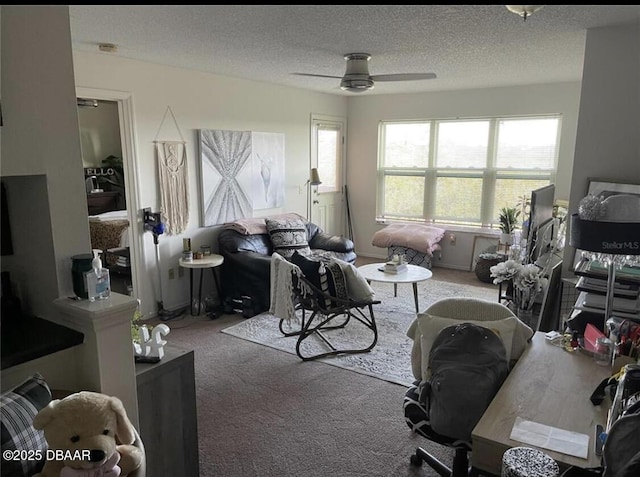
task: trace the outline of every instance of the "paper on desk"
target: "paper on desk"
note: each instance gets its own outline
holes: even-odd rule
[[[511,432],[510,439],[533,445],[537,447],[543,448],[585,459],[588,457],[589,436],[588,435],[560,429],[553,427],[530,421],[517,417]]]

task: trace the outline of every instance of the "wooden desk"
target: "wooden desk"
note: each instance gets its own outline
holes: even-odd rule
[[[583,459],[540,448],[544,452],[556,460],[562,469],[572,465],[582,468],[600,467],[600,457],[596,456],[594,450],[595,424],[605,425],[610,404],[608,399],[600,406],[594,406],[588,398],[602,380],[612,373],[609,367],[596,365],[593,358],[579,351],[568,353],[563,349],[547,343],[543,332],[537,332],[532,341],[517,363],[505,382],[472,432],[472,447],[471,464],[478,469],[500,476],[502,455],[508,448],[520,446],[535,447],[509,439],[516,417],[566,430],[587,434],[590,438],[588,458]]]

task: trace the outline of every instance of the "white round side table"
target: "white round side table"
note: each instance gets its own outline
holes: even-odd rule
[[[222,300],[222,296],[221,291],[215,270],[215,268],[219,266],[223,263],[224,259],[223,255],[211,254],[199,259],[194,259],[190,261],[186,261],[181,258],[179,260],[179,266],[189,269],[190,279],[191,315],[199,315],[202,308],[202,295],[203,269],[209,268],[211,269],[219,300]],[[193,283],[193,269],[200,269],[198,300],[197,310],[194,310]]]

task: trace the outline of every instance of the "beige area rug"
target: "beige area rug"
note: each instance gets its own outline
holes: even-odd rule
[[[373,308],[378,331],[378,342],[370,352],[321,358],[317,360],[321,362],[409,387],[414,380],[411,370],[410,354],[413,341],[405,333],[416,316],[411,284],[398,285],[398,297],[393,297],[393,284],[373,283],[372,286],[376,292],[376,298],[382,302]],[[224,333],[295,355],[296,337],[283,337],[278,327],[279,318],[265,312],[221,331]],[[474,297],[497,302],[497,289],[458,284],[431,279],[418,284],[419,304],[420,310],[424,310],[430,305],[440,299],[451,297]],[[330,338],[338,347],[342,344],[352,348],[352,343],[365,342],[368,336],[363,333],[372,333],[358,323],[354,323],[339,331],[331,331]],[[319,340],[314,344],[310,338],[303,342],[314,350],[327,350],[326,346]]]

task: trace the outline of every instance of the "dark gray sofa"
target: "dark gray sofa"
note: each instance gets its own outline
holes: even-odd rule
[[[225,258],[221,268],[221,284],[223,296],[223,303],[228,303],[232,300],[249,302],[250,311],[243,313],[247,317],[269,310],[270,302],[270,265],[273,248],[269,234],[261,234],[245,235],[233,229],[222,229],[218,235],[218,243],[219,253]],[[356,255],[353,242],[345,237],[331,235],[324,232],[315,223],[307,222],[306,226],[309,245],[314,255],[332,256],[351,263],[355,262]]]

